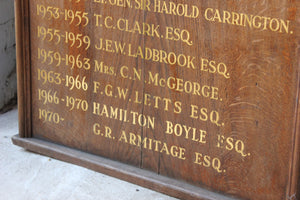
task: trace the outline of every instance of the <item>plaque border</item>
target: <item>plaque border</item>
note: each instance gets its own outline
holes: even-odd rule
[[[32,137],[31,130],[32,126],[31,105],[32,107],[31,98],[31,84],[30,45],[30,33],[29,4],[29,0],[15,0],[15,18],[16,40],[16,51],[17,71],[18,105],[19,129],[19,133],[20,137],[27,138]]]

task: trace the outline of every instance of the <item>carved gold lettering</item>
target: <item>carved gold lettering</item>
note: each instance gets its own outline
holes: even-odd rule
[[[256,29],[281,33],[289,34],[293,34],[293,31],[290,30],[290,24],[291,26],[290,20],[286,20],[282,19],[256,15],[249,15],[244,13],[240,13],[225,11],[221,11],[218,9],[211,8],[207,8],[204,13],[204,17],[207,21],[214,22],[222,23],[232,25],[238,26],[247,27],[251,29]]]
[[[90,63],[90,59],[82,56],[81,54],[73,55],[66,54],[64,55],[57,51],[53,51],[49,49],[48,50],[44,49],[38,48],[38,59],[41,60],[41,63],[46,63],[49,65],[54,65],[57,67],[61,66],[61,64],[64,64],[72,69],[76,68],[80,69],[89,70],[91,66]]]
[[[94,16],[96,20],[96,24],[94,25],[99,26],[103,25],[100,23],[100,21],[101,17],[102,19],[102,15],[98,14],[94,14]]]
[[[145,116],[147,115],[140,114],[137,112],[131,111],[130,113],[132,116],[132,124],[134,125],[138,124],[139,126],[149,128],[154,129],[155,125],[155,117]]]
[[[166,64],[173,66],[176,65],[180,67],[184,67],[190,69],[196,69],[195,65],[194,63],[196,58],[193,56],[182,54],[177,54],[174,52],[167,52],[163,50],[158,50],[158,49],[139,46],[136,48],[133,47],[131,43],[127,44],[123,42],[114,41],[106,39],[100,38],[99,37],[99,41],[95,46],[96,50],[100,50],[112,53],[120,54],[135,58],[140,58],[144,60],[148,60],[161,63]],[[123,50],[127,47],[127,53]]]
[[[115,138],[111,135],[112,133],[112,131],[110,127],[106,126],[104,126],[104,130],[100,130],[103,128],[99,123],[95,123],[93,126],[93,133],[96,135],[100,135],[110,139],[114,139]]]
[[[108,97],[112,97],[124,100],[128,100],[128,91],[130,91],[126,88],[122,88],[118,86],[116,86],[114,87],[113,85],[109,84],[104,85],[103,88],[100,88],[101,84],[100,82],[94,81],[93,80],[94,90],[93,88],[93,93],[98,94],[104,95]]]
[[[105,64],[103,63],[105,62],[94,60],[95,65],[94,66],[94,72],[97,72],[109,75],[115,75],[115,68],[113,66],[109,66]]]
[[[185,80],[178,78],[173,77],[171,76],[167,78],[161,78],[159,73],[157,73],[153,74],[150,70],[148,73],[148,79],[147,83],[150,84],[161,87],[165,87],[171,90],[178,92],[182,92],[188,94],[196,95],[198,96],[202,96],[206,98],[209,98],[213,100],[218,100],[222,101],[219,98],[219,93],[218,95],[219,90],[217,87],[205,85],[202,86],[198,83]]]
[[[41,109],[39,108],[38,120],[39,119],[43,121],[43,123],[51,123],[58,124],[64,121],[65,119],[61,117],[58,113],[48,110],[44,109]]]
[[[171,1],[168,2],[160,0],[154,0],[154,6],[153,11],[159,13],[172,15],[177,16],[181,16],[189,18],[196,18],[198,17],[200,12],[198,7],[194,5],[190,6],[191,5],[179,3],[177,4]]]
[[[221,160],[218,158],[214,158],[208,155],[204,155],[201,153],[195,152],[195,158],[194,163],[201,166],[208,168],[212,168],[219,173],[226,172],[226,170],[222,170],[221,167]]]
[[[150,0],[134,0],[135,4],[134,8],[140,10],[142,10],[151,11],[150,6],[150,2],[151,4]]]
[[[131,1],[132,0],[93,0],[94,3],[107,4],[112,5],[110,6],[125,7],[132,8]]]
[[[209,60],[204,58],[201,58],[201,71],[208,72],[214,74],[218,74],[228,79],[230,78],[230,72],[229,74],[228,69],[225,63],[222,62],[218,63],[217,62],[213,60]]]
[[[96,50],[100,50],[105,51],[111,53],[121,54],[125,54],[125,49],[126,43],[118,42],[119,41],[114,41],[106,39],[104,40],[103,38],[99,38],[99,40],[98,44],[95,45]]]
[[[123,109],[111,106],[107,106],[106,104],[102,104],[95,102],[93,102],[93,114],[95,115],[104,117],[120,121],[125,122],[129,122],[128,119],[128,111]]]
[[[126,66],[122,66],[120,69],[120,74],[122,78],[133,80],[137,80],[141,81],[141,76],[142,72],[141,69],[137,69],[133,67],[134,68],[130,68]]]
[[[93,80],[94,88],[93,93],[97,93],[100,86],[100,82],[94,81]]]
[[[189,116],[194,119],[198,119],[205,122],[209,122],[218,126],[224,126],[224,123],[221,123],[220,120],[220,116],[219,112],[218,112],[214,110],[210,111],[206,108],[204,107],[200,108],[196,105],[191,105],[190,108],[190,114]]]
[[[149,93],[140,93],[139,91],[135,91],[135,97],[133,102],[137,104],[142,104],[148,106],[152,106],[157,109],[164,109],[162,110],[167,111],[171,110],[175,113],[178,114],[182,112],[182,103],[179,101],[172,101],[171,99],[148,94]]]
[[[150,116],[138,113],[139,112],[132,111],[128,111],[117,107],[109,106],[105,104],[101,104],[96,102],[93,102],[93,114],[99,116],[123,122],[130,123],[133,125],[137,125],[141,127],[149,128],[150,129],[154,129],[155,127],[155,117]]]
[[[66,102],[66,107],[70,109],[68,110],[71,111],[74,109],[79,110],[86,112],[88,109],[89,105],[87,101],[87,100],[75,97],[70,96],[66,96],[65,99],[61,99]]]
[[[44,105],[49,104],[54,104],[58,105],[60,103],[60,99],[57,96],[57,91],[50,90],[38,89],[38,100],[43,102]]]
[[[148,150],[152,150],[156,152],[163,153],[169,156],[182,160],[186,160],[185,154],[186,150],[186,149],[175,145],[171,145],[171,146],[164,142],[146,137],[143,137],[143,141],[140,135],[135,134],[131,132],[129,133],[124,132],[126,131],[122,131],[120,136],[118,140],[120,142],[126,143],[137,147],[141,147]]]
[[[182,54],[177,54],[173,52],[167,52],[163,50],[154,49],[151,49],[147,47],[143,48],[139,46],[135,49],[134,50],[131,44],[129,44],[128,47],[128,56],[136,58],[139,57],[142,59],[149,60],[166,64],[173,65],[177,64],[178,66],[183,67],[194,69],[196,69],[195,64],[194,66],[195,57],[193,56]]]
[[[228,151],[234,151],[241,155],[243,157],[249,156],[252,154],[250,153],[245,153],[245,144],[242,140],[236,139],[232,137],[225,137],[224,135],[220,135],[219,133],[217,143],[216,147],[217,146],[219,148],[226,149]]]
[[[178,124],[174,124],[170,121],[166,121],[166,129],[165,133],[169,135],[171,135],[173,134],[178,137],[183,137],[186,139],[190,139],[190,140],[204,144],[206,144],[206,140],[207,132],[203,130],[199,129],[198,131],[196,128],[187,126],[185,125]]]
[[[121,18],[119,18],[116,23],[117,24],[116,26],[118,30],[127,32],[132,33],[136,33],[142,35],[143,35],[154,37],[160,37],[159,31],[160,25],[151,24],[145,23],[141,23],[138,21],[131,22],[127,19]]]
[[[182,30],[178,28],[168,27],[167,25],[166,30],[166,34],[165,39],[169,40],[180,41],[181,41],[189,45],[190,46],[194,44],[192,43],[194,42],[190,41],[190,34],[188,30],[184,29]]]
[[[105,27],[109,29],[113,28],[115,26],[111,25],[113,20],[113,18],[109,16],[106,16],[104,22]]]

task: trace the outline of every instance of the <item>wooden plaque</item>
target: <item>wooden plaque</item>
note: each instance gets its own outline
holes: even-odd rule
[[[27,149],[80,165],[183,199],[215,199],[294,200],[299,198],[300,104],[299,98],[300,78],[299,46],[300,2],[293,0],[251,1],[221,0],[101,0],[16,0],[16,10],[19,118],[20,134],[12,139],[14,143]]]

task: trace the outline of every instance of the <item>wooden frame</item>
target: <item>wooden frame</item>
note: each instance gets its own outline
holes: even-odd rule
[[[15,9],[16,43],[17,68],[18,88],[18,99],[19,121],[19,133],[20,137],[25,138],[31,138],[31,105],[32,107],[31,100],[31,90],[30,53],[30,38],[29,25],[30,21],[29,16],[29,8],[28,10],[29,1],[25,1],[15,0]]]
[[[29,6],[30,0],[15,0],[16,26],[17,60],[18,92],[19,128],[19,136],[13,137],[13,143],[29,150],[61,160],[69,162],[78,165],[103,173],[167,194],[178,198],[187,199],[196,199],[211,200],[224,199],[224,200],[235,199],[233,197],[229,197],[200,188],[193,185],[163,176],[159,176],[154,173],[104,158],[59,145],[36,138],[32,137],[32,108],[31,61],[30,49],[31,45]],[[289,164],[289,170],[288,183],[286,197],[287,200],[296,200],[300,195],[300,177],[299,173],[300,165],[300,96],[300,60],[298,57],[297,86],[298,90],[296,96],[297,101],[295,104],[293,135],[292,158]],[[296,55],[300,55],[300,50],[298,47]]]

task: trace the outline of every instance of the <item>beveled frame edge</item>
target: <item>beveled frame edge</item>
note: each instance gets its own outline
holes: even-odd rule
[[[290,200],[295,200],[300,199],[300,57],[299,59],[300,52],[300,48],[298,45],[296,48],[296,56],[298,56],[296,61],[295,64],[297,68],[296,88],[296,96],[294,118],[293,138],[292,155],[290,164],[289,185],[288,184],[287,199]],[[296,43],[300,44],[300,36],[296,36],[296,38],[295,43]],[[299,27],[299,22],[296,22]]]
[[[16,49],[17,71],[17,77],[18,97],[18,101],[19,133],[20,137],[32,137],[31,129],[32,125],[31,120],[31,78],[30,55],[30,30],[29,23],[30,25],[29,12],[29,0],[14,0],[15,8],[15,17],[16,39]]]
[[[237,200],[236,198],[230,197],[204,189],[200,187],[194,186],[185,182],[177,180],[157,174],[153,172],[119,162],[81,151],[75,149],[39,139],[35,138],[22,138],[17,135],[12,138],[13,143],[30,151],[70,163],[84,167],[88,169],[108,175],[140,186],[145,187],[176,198],[188,200]]]

